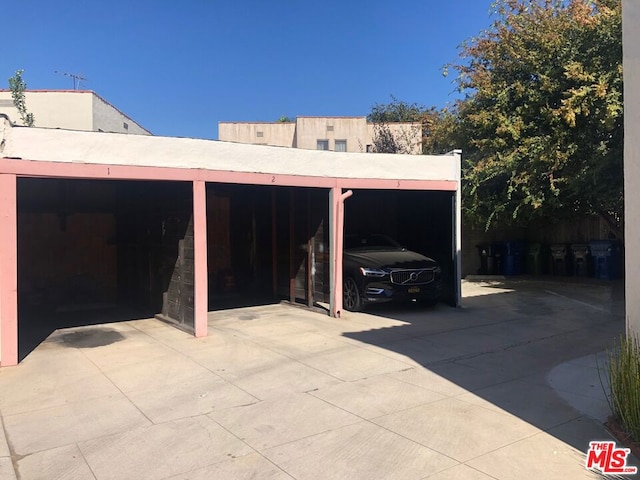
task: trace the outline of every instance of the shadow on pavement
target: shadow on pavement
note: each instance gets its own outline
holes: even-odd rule
[[[442,305],[428,309],[415,304],[397,305],[387,304],[368,309],[367,314],[398,320],[401,324],[386,328],[346,333],[342,335],[375,346],[391,355],[399,354],[424,367],[427,372],[419,378],[412,372],[397,378],[429,388],[429,374],[433,380],[435,390],[444,383],[462,388],[459,395],[468,402],[491,409],[498,409],[523,420],[583,452],[587,451],[589,441],[608,437],[599,417],[608,411],[596,364],[596,355],[611,347],[624,331],[624,285],[620,282],[582,282],[508,281],[464,282],[463,308],[455,309]]]

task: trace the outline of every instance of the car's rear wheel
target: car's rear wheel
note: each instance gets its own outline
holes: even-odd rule
[[[362,301],[358,290],[357,285],[354,279],[350,277],[345,279],[343,287],[343,305],[346,310],[351,311],[360,311],[362,308]]]

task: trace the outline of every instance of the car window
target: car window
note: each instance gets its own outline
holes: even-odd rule
[[[358,234],[345,234],[344,249],[348,250],[360,249],[365,250],[385,250],[394,249],[392,250],[403,249],[400,245],[388,236],[381,234],[368,234],[364,235]]]

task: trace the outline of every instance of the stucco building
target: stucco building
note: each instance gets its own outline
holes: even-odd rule
[[[80,90],[31,90],[25,92],[25,100],[27,111],[35,116],[35,126],[42,128],[57,128],[73,130],[151,135],[149,131],[92,91]],[[0,90],[0,114],[4,114],[15,124],[21,124],[20,116],[13,103],[10,90]]]
[[[219,139],[225,141],[249,144],[255,144],[317,150],[326,150],[342,152],[370,152],[374,150],[374,137],[379,126],[373,123],[367,122],[366,117],[320,117],[300,116],[291,122],[219,122]],[[422,154],[422,129],[419,123],[404,122],[384,124],[397,140],[408,148],[410,154]]]

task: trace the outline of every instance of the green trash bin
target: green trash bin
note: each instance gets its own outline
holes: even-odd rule
[[[529,243],[527,246],[527,251],[525,263],[525,270],[528,275],[542,275],[545,270],[545,250],[543,244],[539,243]]]

